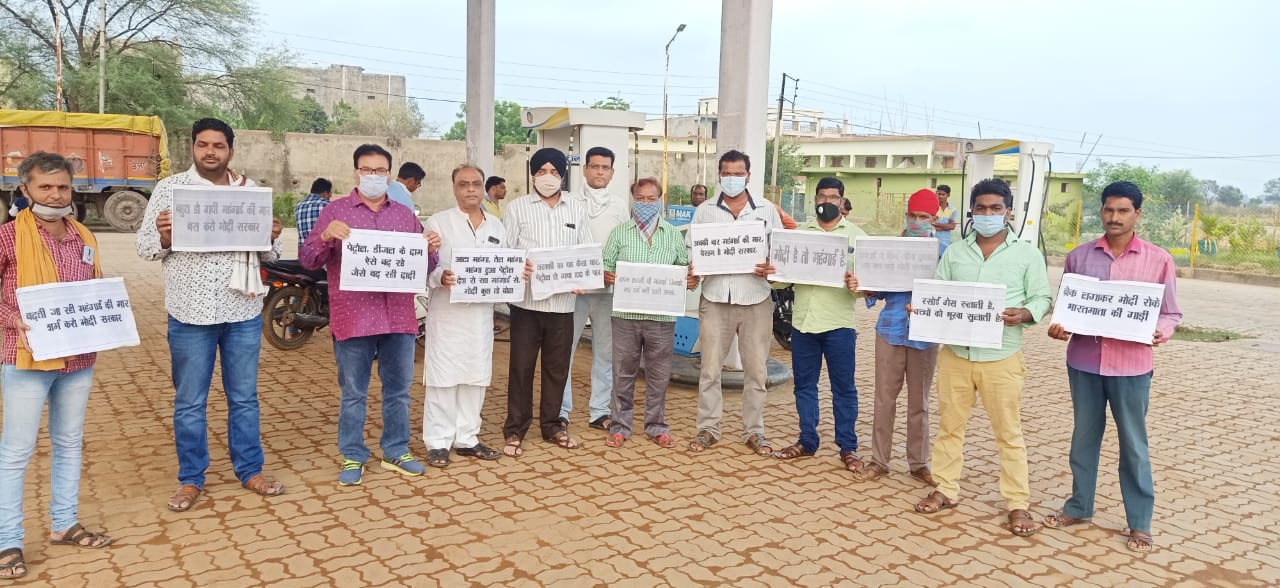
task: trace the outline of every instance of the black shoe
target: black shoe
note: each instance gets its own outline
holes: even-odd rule
[[[604,431],[608,431],[612,421],[609,416],[602,416],[590,422],[588,427]]]

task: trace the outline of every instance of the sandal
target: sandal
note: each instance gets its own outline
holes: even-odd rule
[[[934,491],[923,500],[915,505],[915,511],[922,514],[935,514],[947,509],[953,508],[958,504],[939,491]]]
[[[606,439],[606,445],[615,448],[620,447],[624,444],[625,440],[624,436],[620,433],[614,433],[609,435]]]
[[[523,455],[522,443],[522,439],[513,435],[513,436],[507,438],[504,447],[502,451],[503,455],[514,458],[517,458]]]
[[[665,448],[673,448],[676,444],[669,434],[664,433],[662,434],[648,436],[648,439],[660,447]]]
[[[840,458],[844,465],[846,470],[852,472],[856,473],[865,467],[864,462],[857,456],[856,452],[850,450],[840,451]]]
[[[1014,509],[1008,513],[1008,522],[1012,533],[1018,536],[1025,537],[1033,535],[1039,530],[1039,526],[1033,519],[1031,514],[1026,509]]]
[[[109,545],[113,542],[112,538],[104,534],[91,532],[86,529],[80,524],[76,523],[71,527],[64,531],[60,539],[51,539],[50,543],[54,545],[68,545],[78,547],[93,549],[98,549],[103,548]]]
[[[580,446],[577,440],[573,439],[569,434],[567,430],[558,430],[551,438],[545,440],[565,449],[576,449]]]
[[[936,483],[928,467],[923,467],[910,471],[910,476],[930,486],[936,486]]]
[[[466,457],[473,457],[478,459],[490,461],[497,460],[501,457],[502,453],[487,446],[482,443],[476,445],[468,448],[457,448],[453,451],[459,456]]]
[[[448,449],[429,449],[426,460],[426,464],[433,467],[443,468],[450,464]]]
[[[0,579],[18,579],[26,576],[28,572],[25,563],[22,550],[19,548],[8,548],[0,552]]]
[[[178,512],[184,512],[190,510],[195,504],[202,492],[201,488],[194,485],[187,484],[181,485],[168,501],[167,506],[171,511]]]
[[[813,454],[816,452],[807,450],[804,446],[799,443],[796,443],[771,454],[777,459],[783,460],[815,455]]]
[[[709,430],[699,430],[688,446],[689,451],[694,452],[700,452],[715,445],[719,441]]]
[[[1151,533],[1140,531],[1131,531],[1125,545],[1131,552],[1146,553],[1152,551],[1153,547],[1153,539]]]
[[[1044,526],[1051,528],[1063,528],[1071,526],[1087,524],[1092,520],[1088,518],[1078,518],[1068,515],[1064,511],[1060,511],[1046,516],[1044,520]]]
[[[772,449],[767,439],[762,434],[753,434],[747,438],[745,443],[750,450],[757,455],[764,456],[772,455]]]
[[[603,431],[608,431],[613,421],[609,416],[603,416],[589,422],[589,427],[595,429]]]
[[[282,495],[285,491],[285,487],[278,481],[267,477],[261,474],[257,474],[242,484],[244,488],[262,496],[268,497]]]
[[[891,473],[885,466],[873,461],[860,469],[854,472],[854,478],[859,481],[864,482],[873,481],[882,476]]]

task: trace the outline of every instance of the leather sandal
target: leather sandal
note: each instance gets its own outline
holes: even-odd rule
[[[268,497],[282,495],[285,491],[284,485],[272,478],[267,477],[261,474],[257,474],[242,484],[244,488],[253,492],[261,496]]]
[[[51,539],[50,543],[54,545],[65,545],[93,549],[100,549],[106,547],[112,543],[113,539],[105,534],[99,533],[91,532],[84,528],[80,523],[76,523],[65,531],[60,539]]]
[[[202,493],[201,488],[190,484],[179,486],[166,505],[171,511],[178,512],[184,512],[190,510],[195,504]]]

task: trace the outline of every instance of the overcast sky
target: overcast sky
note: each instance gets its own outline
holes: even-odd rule
[[[886,0],[790,0],[774,2],[770,97],[775,100],[782,72],[800,78],[797,107],[823,110],[827,117],[890,132],[927,133],[973,137],[999,137],[1053,142],[1055,170],[1073,172],[1101,134],[1090,168],[1099,159],[1191,169],[1197,177],[1239,186],[1249,196],[1259,195],[1266,180],[1280,176],[1280,44],[1276,41],[1280,3],[1263,0],[1195,1],[1075,0],[1071,2]],[[679,23],[689,25],[671,46],[670,111],[674,114],[694,113],[697,99],[717,94],[721,2],[712,0],[578,1],[548,0],[497,0],[497,97],[527,106],[586,105],[615,94],[626,98],[634,109],[661,117],[663,48]],[[274,0],[259,3],[260,36],[263,44],[288,46],[304,65],[351,64],[373,72],[402,74],[428,120],[447,130],[465,96],[465,0],[335,2],[326,0]]]

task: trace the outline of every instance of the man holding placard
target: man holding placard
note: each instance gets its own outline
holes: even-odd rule
[[[498,218],[483,209],[484,172],[475,166],[467,164],[456,167],[450,175],[457,207],[433,215],[425,223],[426,230],[440,235],[442,263],[429,273],[428,284],[431,290],[426,321],[426,348],[424,360],[424,377],[425,395],[423,425],[423,440],[428,449],[427,464],[436,467],[447,467],[451,449],[461,456],[495,461],[502,454],[478,441],[484,397],[491,380],[493,343],[493,304],[484,302],[454,303],[451,290],[458,284],[458,273],[465,270],[453,266],[454,252],[459,249],[494,250],[505,246],[505,229]]]
[[[331,323],[341,396],[338,425],[338,443],[343,459],[338,481],[341,486],[361,485],[364,465],[371,455],[364,441],[368,391],[373,363],[376,358],[382,387],[382,468],[408,476],[420,476],[426,469],[409,451],[409,392],[414,379],[417,325],[413,292],[392,288],[386,290],[362,286],[360,290],[343,288],[345,282],[365,283],[364,274],[344,275],[344,251],[369,247],[354,241],[353,231],[422,234],[429,253],[426,271],[431,271],[440,241],[438,233],[424,231],[413,210],[389,198],[386,193],[393,156],[379,145],[363,144],[353,152],[355,188],[350,195],[327,205],[299,252],[299,262],[307,269],[327,268]],[[425,276],[418,273],[417,283],[426,286]],[[369,253],[377,253],[381,247],[375,244]],[[388,275],[397,270],[392,262]],[[366,268],[348,268],[358,272]]]
[[[589,317],[592,329],[591,350],[592,355],[588,414],[590,427],[609,432],[610,408],[613,384],[612,335],[611,317],[614,293],[607,287],[600,290],[586,292],[576,297],[575,303],[573,340],[570,355],[570,366],[560,414],[561,419],[567,423],[573,407],[572,361]],[[629,212],[623,202],[609,193],[608,186],[613,177],[615,154],[605,147],[592,147],[586,153],[584,171],[585,184],[580,194],[570,195],[583,207],[592,243],[604,244],[614,229],[629,221]]]
[[[614,229],[608,237],[604,250],[605,284],[614,286],[617,303],[627,300],[657,301],[673,290],[676,304],[663,314],[653,314],[625,306],[612,312],[613,344],[613,397],[611,403],[611,421],[606,444],[618,448],[631,436],[634,408],[635,384],[643,358],[646,395],[644,429],[647,438],[662,447],[669,448],[675,445],[665,421],[665,396],[671,373],[676,315],[683,315],[684,291],[696,282],[687,272],[688,254],[681,232],[662,218],[662,194],[660,185],[654,178],[642,178],[631,189],[633,200],[630,220]],[[652,276],[641,277],[640,272],[655,265],[678,267],[684,289],[677,287],[664,277],[657,284]],[[632,290],[650,290],[645,296],[629,297]],[[633,277],[625,274],[630,268],[637,270]],[[619,284],[619,272],[624,273]]]
[[[523,301],[511,304],[511,348],[509,370],[508,413],[504,427],[504,455],[518,458],[523,452],[522,444],[534,418],[532,403],[534,370],[540,354],[542,370],[540,407],[538,417],[542,438],[566,449],[575,449],[580,445],[570,435],[560,416],[572,348],[575,294],[570,292],[555,293],[537,300],[530,285]],[[592,242],[585,211],[579,203],[562,195],[562,184],[569,165],[565,153],[553,148],[542,148],[530,157],[530,172],[535,193],[516,199],[506,207],[504,222],[510,247],[521,249],[574,246]],[[533,264],[526,264],[526,281],[533,275]]]
[[[699,398],[696,422],[697,433],[688,446],[691,451],[702,451],[719,442],[723,404],[721,385],[722,365],[734,336],[738,337],[744,371],[743,406],[743,439],[752,452],[764,456],[772,454],[772,449],[765,435],[763,409],[766,394],[767,358],[772,339],[772,292],[766,277],[776,271],[767,260],[767,243],[749,243],[744,240],[724,248],[740,252],[746,248],[752,258],[764,258],[746,272],[709,275],[704,280],[699,308],[699,335],[702,356],[699,381]],[[746,188],[750,175],[750,158],[738,150],[729,150],[719,158],[720,194],[696,208],[687,240],[698,251],[711,252],[695,242],[693,236],[698,224],[735,224],[745,228],[768,230],[781,227],[778,209],[768,201],[756,202]],[[715,257],[691,258],[693,274],[701,276]],[[753,250],[764,245],[765,256]]]
[[[266,293],[257,269],[260,261],[272,262],[279,258],[281,224],[273,217],[269,236],[262,235],[262,243],[226,245],[219,251],[216,238],[202,250],[181,250],[176,233],[194,228],[175,220],[175,192],[229,195],[237,185],[248,194],[255,183],[228,170],[234,151],[234,131],[222,120],[208,118],[195,121],[192,130],[193,165],[190,169],[159,181],[153,191],[137,234],[137,253],[146,260],[162,260],[165,284],[165,307],[168,314],[168,336],[174,386],[174,434],[179,466],[179,488],[166,504],[171,511],[185,511],[193,507],[201,494],[209,461],[207,434],[207,401],[216,357],[221,359],[223,385],[228,405],[228,445],[235,474],[245,488],[264,496],[282,495],[284,485],[261,474],[264,459],[260,435],[257,385],[262,324],[262,295]],[[234,215],[214,224],[234,223]]]
[[[1060,511],[1045,518],[1047,527],[1064,527],[1088,523],[1093,515],[1098,466],[1108,404],[1115,419],[1120,450],[1119,479],[1130,534],[1126,545],[1131,551],[1144,552],[1152,550],[1151,522],[1154,502],[1154,491],[1146,430],[1146,420],[1153,369],[1153,348],[1169,340],[1182,316],[1175,297],[1176,268],[1169,252],[1137,237],[1133,228],[1140,219],[1144,197],[1137,185],[1127,181],[1114,181],[1101,192],[1104,238],[1078,246],[1065,257],[1064,272],[1109,281],[1130,281],[1164,285],[1155,331],[1149,343],[1070,333],[1058,323],[1050,324],[1049,337],[1068,341],[1067,364],[1075,421],[1069,456],[1073,479],[1072,494]]]
[[[99,549],[113,542],[109,536],[88,531],[77,522],[77,514],[85,411],[93,380],[94,352],[36,361],[26,333],[31,329],[19,308],[15,289],[53,283],[89,281],[102,276],[96,239],[88,229],[74,219],[72,204],[72,165],[62,156],[41,151],[28,155],[17,168],[21,191],[31,201],[30,207],[20,211],[15,221],[0,226],[0,324],[3,328],[0,388],[3,392],[3,427],[0,439],[0,579],[14,579],[28,573],[23,558],[23,506],[25,471],[35,448],[45,405],[49,406],[48,426],[52,452],[51,462],[52,494],[50,510],[52,543]]]
[[[914,507],[920,513],[931,514],[955,506],[959,496],[959,477],[962,471],[964,434],[976,399],[980,397],[993,428],[1001,465],[1000,490],[1007,504],[1009,529],[1019,537],[1034,534],[1039,528],[1028,510],[1030,497],[1026,450],[1021,428],[1020,405],[1026,369],[1022,354],[1022,330],[1040,320],[1049,310],[1051,299],[1043,254],[1030,243],[1019,241],[1008,225],[1014,199],[1008,184],[999,179],[986,179],[975,184],[970,197],[974,231],[968,237],[948,248],[937,266],[937,280],[999,285],[1005,288],[1004,310],[999,315],[1004,327],[1001,346],[993,349],[949,344],[939,352],[937,370],[939,417],[938,435],[933,448],[932,473],[938,488]]]
[[[831,389],[836,441],[840,458],[846,470],[857,473],[864,465],[857,454],[858,444],[855,428],[858,412],[857,388],[854,381],[857,334],[854,325],[854,304],[858,281],[852,271],[853,255],[840,255],[846,261],[832,273],[832,279],[842,281],[841,286],[796,283],[792,320],[791,348],[794,388],[800,431],[797,442],[772,454],[780,460],[814,455],[819,445],[817,427],[819,420],[818,384],[825,356]],[[840,214],[840,205],[844,197],[844,185],[838,178],[826,177],[819,180],[815,194],[816,219],[800,227],[801,231],[839,236],[839,248],[852,254],[855,240],[867,234]],[[821,258],[826,252],[819,248],[812,251],[789,252],[791,256],[809,259]],[[774,282],[774,288],[792,285],[786,281]],[[775,248],[772,257],[776,265],[779,256]]]

